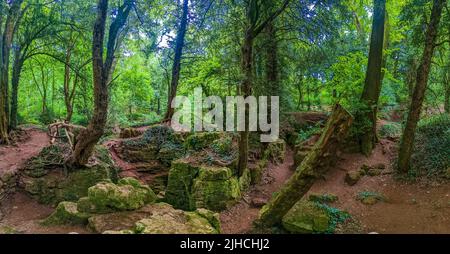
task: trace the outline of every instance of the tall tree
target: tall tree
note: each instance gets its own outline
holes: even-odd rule
[[[176,37],[175,46],[175,52],[172,69],[171,84],[170,82],[168,101],[166,114],[165,119],[171,119],[174,113],[174,109],[171,106],[173,100],[176,96],[180,75],[182,55],[183,55],[183,50],[185,43],[185,37],[188,25],[189,0],[184,0],[183,2],[182,13]]]
[[[114,70],[115,54],[119,35],[127,20],[130,12],[134,5],[134,0],[125,0],[124,4],[119,7],[116,15],[110,26],[106,54],[106,59],[104,59],[104,43],[108,6],[108,0],[98,0],[97,13],[97,17],[94,25],[92,50],[94,93],[94,113],[86,129],[82,130],[77,137],[74,146],[74,150],[72,156],[68,159],[68,164],[72,166],[86,165],[93,152],[95,146],[103,134],[107,119],[108,107],[108,86],[111,79],[111,74]]]
[[[438,35],[438,31],[443,8],[447,0],[433,0],[433,6],[425,38],[425,45],[422,56],[421,62],[417,71],[416,82],[411,102],[410,109],[401,141],[398,159],[398,170],[401,172],[408,172],[410,168],[410,161],[413,149],[416,128],[419,121],[426,90],[428,84],[428,80],[431,68],[432,59],[436,45],[436,40]]]
[[[246,9],[246,23],[244,38],[241,48],[241,69],[243,77],[241,85],[241,95],[245,97],[245,98],[252,95],[253,83],[253,63],[254,65],[253,53],[254,41],[256,37],[286,9],[289,3],[289,0],[285,0],[280,7],[269,13],[267,17],[262,17],[261,12],[261,8],[275,9],[273,8],[268,8],[266,4],[269,2],[263,2],[256,0],[249,0]],[[245,113],[245,130],[240,133],[239,148],[239,158],[238,165],[239,173],[242,175],[248,164],[248,150],[249,128],[248,120],[249,118],[249,110],[246,106]]]
[[[14,36],[15,30],[15,25],[18,19],[22,4],[23,0],[14,0],[7,2],[10,6],[6,19],[4,28],[3,33],[0,28],[0,36],[1,34],[0,43],[0,143],[9,143],[9,81],[9,66],[11,47]],[[0,27],[3,23],[3,17],[5,12],[3,0],[0,6]]]
[[[386,4],[386,0],[374,0],[374,10],[372,30],[368,64],[364,89],[362,94],[361,101],[365,107],[358,120],[362,129],[362,134],[359,135],[362,154],[369,155],[372,151],[376,142],[376,134],[377,112],[379,96],[380,96],[382,76],[383,53],[385,29]]]

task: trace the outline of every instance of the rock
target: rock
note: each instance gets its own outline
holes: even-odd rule
[[[49,157],[50,155],[55,157],[62,156],[58,153],[62,153],[61,148],[51,148],[55,146],[50,146],[45,149],[37,156],[29,160],[21,171],[21,175],[19,183],[19,187],[41,203],[55,205],[63,201],[76,201],[82,197],[87,196],[88,188],[102,181],[110,179],[117,179],[117,170],[113,164],[108,152],[105,148],[98,146],[95,152],[95,164],[84,167],[67,172],[66,171],[63,164],[64,160],[57,157],[53,163]],[[48,161],[44,164],[42,160]],[[52,164],[57,162],[62,164]],[[45,174],[40,173],[45,172]]]
[[[192,187],[194,179],[197,177],[199,171],[198,167],[190,165],[188,162],[183,159],[180,159],[172,162],[172,166],[169,172],[168,183],[165,197],[166,201],[178,209],[189,210],[195,210],[195,203],[194,199],[192,195]]]
[[[239,176],[239,186],[241,193],[242,193],[248,190],[250,187],[252,179],[251,178],[251,174],[249,169],[245,169],[243,174],[240,178]]]
[[[234,177],[230,177],[227,179],[220,179],[212,180],[211,176],[207,177],[203,177],[207,175],[201,172],[208,169],[209,174],[215,171],[210,168],[201,167],[199,175],[194,181],[192,188],[192,195],[195,200],[195,208],[205,208],[216,211],[224,210],[225,209],[236,202],[241,196],[239,181]],[[217,170],[217,174],[223,175],[222,174],[223,167]],[[226,169],[229,171],[228,175],[231,175],[231,169]]]
[[[185,143],[185,147],[187,150],[198,151],[208,147],[212,144],[217,140],[221,138],[221,133],[217,132],[203,132],[199,133],[195,133],[191,135],[187,138]]]
[[[129,212],[123,212],[93,216],[89,220],[89,226],[96,232],[102,232],[105,234],[128,234],[132,233],[155,234],[209,234],[220,233],[220,223],[218,214],[202,209],[191,212],[187,212],[173,208],[171,205],[163,203],[147,205],[137,211]]]
[[[288,231],[292,233],[323,233],[328,231],[331,222],[330,217],[327,211],[317,205],[317,203],[308,201],[298,201],[287,214],[283,217],[282,222],[283,227]]]
[[[251,199],[250,205],[255,208],[261,208],[268,203],[268,199],[266,198],[260,197],[256,197]]]
[[[172,163],[172,167],[169,173],[168,185],[166,191],[165,200],[176,208],[186,210],[194,210],[197,208],[205,208],[216,211],[224,209],[238,200],[241,194],[239,181],[233,175],[231,169],[225,167],[195,166],[190,163],[185,159],[180,159]],[[246,186],[248,179],[242,179],[242,185]]]
[[[117,235],[126,234],[133,234],[135,233],[131,230],[124,230],[116,231],[110,230],[112,231],[106,231],[101,234],[113,234]]]
[[[450,179],[450,167],[448,168],[447,169],[445,173],[445,178]]]
[[[364,191],[359,193],[358,194],[356,199],[362,203],[366,205],[373,205],[381,201],[385,201],[386,199],[383,195],[375,192]]]
[[[44,220],[43,225],[52,225],[67,224],[78,225],[76,224],[85,225],[88,223],[89,214],[79,211],[76,203],[70,202],[62,202],[58,204],[58,205],[54,213],[51,214],[48,218]]]
[[[282,140],[280,139],[275,142],[273,142],[269,143],[263,155],[263,159],[266,159],[271,161],[275,163],[282,163],[284,160],[286,149],[286,143]]]
[[[117,211],[134,210],[138,209],[149,203],[156,201],[156,196],[152,190],[148,186],[140,184],[136,179],[130,178],[120,179],[117,185],[108,182],[100,183],[88,189],[88,196],[89,200],[96,209],[100,209],[102,211],[109,208]]]
[[[356,184],[361,178],[362,176],[360,172],[358,171],[352,171],[347,173],[345,177],[345,181],[348,185],[352,186]]]
[[[309,201],[323,203],[333,203],[337,201],[339,197],[333,194],[310,194],[309,197]]]
[[[249,165],[249,169],[251,177],[251,184],[257,184],[261,182],[263,174],[267,166],[268,162],[267,160],[260,160],[254,165]]]
[[[368,170],[367,173],[368,176],[378,176],[382,174],[383,170],[381,169],[376,168],[372,168]]]
[[[143,134],[143,132],[137,129],[133,128],[124,128],[126,129],[121,129],[119,137],[122,139],[125,139],[137,137]]]

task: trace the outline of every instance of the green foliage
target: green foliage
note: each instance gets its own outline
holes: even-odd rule
[[[402,125],[399,123],[393,122],[389,122],[382,125],[381,124],[380,131],[380,135],[384,138],[396,139],[400,138],[402,133],[403,129]]]
[[[439,176],[445,173],[450,166],[450,114],[442,114],[426,118],[420,121],[417,129],[413,155],[411,164],[417,173],[424,173],[430,176]]]

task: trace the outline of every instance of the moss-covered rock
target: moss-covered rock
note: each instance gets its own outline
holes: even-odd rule
[[[20,171],[20,177],[19,186],[34,198],[41,203],[55,205],[63,201],[76,201],[80,198],[87,195],[88,188],[99,182],[106,180],[117,180],[117,170],[107,149],[101,146],[97,146],[92,159],[93,163],[87,166],[80,168],[67,170],[64,164],[64,157],[68,149],[66,145],[52,145],[43,149],[40,154],[30,159]]]
[[[157,204],[160,208],[154,211],[150,217],[141,220],[136,223],[135,232],[143,234],[215,234],[221,232],[209,223],[207,218],[204,217],[196,212],[186,212],[174,209],[169,205],[161,203],[162,204]]]
[[[252,179],[251,173],[249,169],[245,169],[241,177],[239,177],[239,185],[241,193],[247,191],[251,185]]]
[[[169,177],[165,200],[176,208],[186,210],[194,210],[197,208],[207,208],[213,210],[219,210],[224,209],[230,204],[235,202],[240,196],[240,188],[239,181],[233,175],[231,169],[224,167],[200,166],[196,166],[185,159],[181,159],[172,163],[172,167],[169,173]]]
[[[130,212],[119,212],[94,216],[89,219],[89,227],[96,232],[108,234],[127,234],[131,233],[152,234],[207,234],[220,233],[220,228],[219,215],[210,211],[204,209],[200,209],[192,212],[186,212],[182,210],[177,210],[170,205],[165,203],[157,203],[144,206],[138,210]]]
[[[344,180],[348,185],[352,186],[356,184],[362,177],[363,176],[360,171],[349,171],[351,172],[347,172]]]
[[[285,229],[292,233],[323,233],[327,232],[330,226],[331,219],[327,211],[314,202],[306,201],[300,201],[282,218],[282,224]]]
[[[212,144],[217,140],[221,138],[221,133],[219,132],[202,132],[200,133],[195,133],[191,135],[186,139],[185,144],[185,148],[188,150],[198,151],[205,148],[209,147]]]
[[[323,203],[333,203],[337,201],[338,201],[338,196],[335,196],[337,195],[327,193],[323,194],[317,194],[313,193],[309,195],[309,201]]]
[[[58,205],[54,213],[53,213],[46,219],[43,222],[44,225],[49,225],[70,224],[75,225],[77,224],[86,225],[90,216],[88,213],[81,212],[78,210],[77,203],[71,202],[62,202],[58,204]]]
[[[261,182],[263,174],[268,164],[268,161],[263,159],[263,160],[258,161],[256,164],[250,165],[249,164],[249,168],[251,179],[251,184],[257,184]]]
[[[221,138],[214,141],[213,142],[211,146],[211,147],[215,153],[225,155],[227,155],[231,153],[233,148],[233,138],[230,136],[225,136]]]
[[[102,211],[109,209],[120,211],[131,210],[135,210],[140,208],[146,204],[156,201],[156,196],[152,190],[148,186],[142,185],[135,179],[131,178],[124,178],[126,179],[121,179],[117,185],[107,182],[100,183],[88,189],[88,196],[89,200],[86,203],[90,202],[95,209]]]
[[[286,143],[282,140],[280,139],[275,142],[269,143],[267,147],[264,152],[263,159],[266,159],[271,161],[275,163],[282,163],[284,160],[286,149]]]
[[[198,208],[205,208],[216,211],[224,210],[225,209],[236,202],[241,196],[239,181],[234,177],[224,180],[211,180],[203,179],[199,177],[194,180],[193,189],[193,197],[195,201],[195,206]]]
[[[363,192],[359,192],[356,198],[357,200],[366,205],[373,205],[379,202],[386,201],[386,200],[385,196],[379,193],[370,191],[361,191]]]
[[[168,183],[165,198],[167,202],[171,204],[176,208],[186,210],[195,210],[195,201],[192,195],[192,188],[194,180],[197,176],[199,171],[199,167],[191,165],[190,163],[183,159],[179,159],[179,160],[172,162],[172,166],[169,172]]]

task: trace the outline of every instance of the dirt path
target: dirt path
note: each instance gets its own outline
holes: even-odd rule
[[[311,189],[309,193],[331,193],[339,196],[339,201],[334,206],[347,211],[360,223],[362,233],[374,232],[383,233],[450,233],[450,183],[444,183],[428,182],[424,179],[414,183],[406,183],[394,179],[392,164],[394,160],[393,156],[397,152],[396,143],[388,140],[382,140],[375,150],[372,156],[368,158],[359,154],[344,154],[337,166],[329,171],[324,180],[318,180]],[[374,165],[381,163],[385,164],[386,168],[382,175],[373,177],[365,176],[355,186],[348,186],[344,181],[346,172],[358,170],[363,164]],[[365,191],[375,192],[381,194],[386,198],[386,202],[380,202],[371,206],[365,205],[355,199],[358,194]]]
[[[15,145],[4,146],[0,146],[0,172],[15,169],[22,165],[25,161],[34,156],[38,154],[45,146],[49,145],[49,139],[48,135],[44,132],[36,129],[26,129],[27,133],[29,137],[25,142],[22,142]]]
[[[284,162],[278,165],[270,164],[265,172],[261,183],[255,186],[251,187],[249,191],[244,196],[242,200],[234,206],[227,210],[221,213],[220,217],[221,219],[222,233],[227,234],[241,234],[248,233],[252,228],[252,223],[257,219],[259,211],[262,205],[269,200],[273,193],[279,190],[282,186],[292,175],[294,171],[291,169],[293,165],[293,151],[287,149]]]

